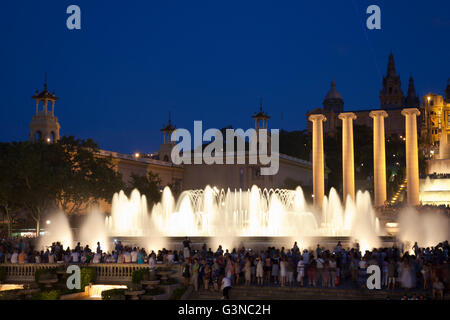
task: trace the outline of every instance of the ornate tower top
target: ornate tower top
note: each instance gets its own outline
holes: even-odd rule
[[[35,115],[34,115],[30,124],[30,141],[43,141],[49,143],[59,140],[59,134],[60,126],[57,118],[54,114],[55,102],[60,99],[54,93],[50,93],[47,87],[47,75],[45,74],[44,88],[40,93],[37,89],[36,92],[32,97],[36,103]]]
[[[255,129],[267,129],[268,123],[269,118],[270,120],[270,116],[263,111],[262,106],[262,98],[260,98],[260,107],[259,112],[255,112],[253,116],[252,117],[255,121]]]
[[[396,108],[404,106],[403,105],[404,96],[401,87],[400,76],[396,72],[393,54],[391,52],[388,59],[387,74],[383,78],[382,84],[382,88],[380,92],[380,105],[381,109],[391,109]]]
[[[161,132],[168,134],[170,134],[177,129],[176,128],[176,127],[172,125],[171,120],[171,114],[169,111],[169,117],[168,124],[161,129]]]
[[[396,76],[396,71],[395,67],[394,58],[392,51],[391,51],[388,59],[387,74],[388,77],[391,77]]]
[[[340,93],[337,91],[335,82],[336,81],[332,80],[330,89],[326,95],[324,100],[323,103],[324,110],[328,111],[332,111],[336,113],[340,113],[343,112],[344,102],[344,101]]]
[[[404,105],[408,107],[418,107],[420,104],[420,99],[417,97],[415,89],[413,77],[411,76],[409,80],[408,91],[407,96],[405,99]]]

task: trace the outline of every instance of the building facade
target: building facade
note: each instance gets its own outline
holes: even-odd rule
[[[382,88],[379,95],[380,103],[379,109],[384,110],[389,114],[385,121],[386,136],[390,136],[395,135],[400,136],[404,134],[405,130],[405,123],[404,118],[401,114],[402,109],[406,107],[412,108],[420,106],[420,101],[416,94],[413,77],[409,79],[407,96],[405,98],[401,86],[400,76],[396,72],[395,64],[392,52],[388,59],[387,71],[382,81]],[[336,135],[338,127],[341,127],[341,122],[338,117],[339,113],[344,112],[344,101],[341,95],[336,88],[336,83],[332,81],[330,90],[325,97],[322,108],[317,108],[306,113],[306,120],[312,114],[324,114],[327,119],[323,124],[323,129],[325,134]],[[357,118],[353,121],[355,125],[365,125],[369,127],[373,127],[373,122],[369,115],[372,110],[345,110],[345,112],[354,112]],[[307,129],[310,133],[312,129],[311,122],[307,120]]]
[[[151,154],[141,154],[137,153],[132,155],[105,150],[99,150],[97,156],[102,157],[111,157],[115,168],[122,176],[124,183],[129,184],[133,175],[144,176],[151,172],[158,175],[161,181],[160,187],[169,186],[174,194],[179,194],[182,190],[197,189],[203,189],[208,185],[220,188],[241,189],[249,189],[254,185],[264,188],[281,188],[293,185],[307,187],[312,187],[312,164],[307,161],[281,154],[279,158],[279,170],[277,174],[270,176],[260,174],[262,164],[249,164],[247,152],[245,164],[218,164],[187,164],[177,165],[172,162],[171,155],[172,150],[175,145],[171,138],[177,127],[171,123],[170,114],[168,124],[161,129],[163,141],[158,152]],[[32,117],[30,125],[30,141],[42,140],[48,143],[56,142],[60,137],[60,126],[54,114],[55,101],[59,99],[47,90],[47,83],[44,83],[44,90],[38,92],[32,97],[36,102],[36,115]],[[262,103],[259,111],[252,116],[255,124],[255,130],[267,130],[270,117],[262,109]],[[270,150],[270,138],[269,136],[267,150]]]

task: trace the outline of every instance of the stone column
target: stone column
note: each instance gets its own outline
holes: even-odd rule
[[[312,135],[312,139],[313,141],[312,146],[313,174],[313,181],[314,203],[315,207],[322,207],[324,195],[324,164],[323,141],[323,121],[326,121],[326,117],[321,114],[311,114],[308,119],[313,122]]]
[[[348,194],[353,200],[355,199],[354,164],[354,157],[353,134],[353,120],[356,119],[356,115],[350,111],[346,113],[340,113],[338,117],[342,122],[342,157],[343,179],[343,194],[342,199],[345,204]]]
[[[389,115],[383,110],[376,110],[370,112],[369,116],[373,119],[373,151],[374,173],[374,205],[377,207],[381,207],[387,199],[386,186],[386,167],[385,144],[385,136],[384,119]]]
[[[405,116],[406,154],[407,187],[407,197],[408,205],[415,206],[419,205],[419,176],[418,153],[417,123],[417,116],[421,114],[417,108],[407,108],[402,110],[402,115]]]

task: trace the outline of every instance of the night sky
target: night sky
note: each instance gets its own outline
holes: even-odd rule
[[[32,97],[36,89],[43,90],[44,72],[48,72],[48,85],[60,98],[56,105],[56,113],[62,126],[61,135],[74,135],[81,138],[93,138],[102,148],[126,153],[156,151],[162,139],[160,129],[167,122],[169,110],[177,127],[192,129],[194,120],[203,120],[204,128],[220,128],[230,125],[246,129],[254,125],[250,116],[258,110],[259,96],[263,96],[263,108],[272,117],[269,127],[297,130],[306,128],[305,112],[320,107],[333,77],[344,99],[346,110],[378,108],[382,77],[386,70],[388,54],[392,50],[405,95],[409,76],[413,75],[419,96],[432,92],[442,94],[450,73],[450,1],[303,1],[293,0],[269,1],[255,0],[227,1],[213,0],[139,1],[61,0],[21,1],[2,1],[0,13],[0,120],[0,141],[28,140],[28,126],[35,109]],[[82,30],[67,30],[66,25],[66,8],[73,3],[81,7]],[[374,3],[381,7],[381,30],[366,30],[366,7]]]

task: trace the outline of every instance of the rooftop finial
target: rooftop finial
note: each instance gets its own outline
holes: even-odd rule
[[[169,124],[171,124],[171,111],[169,111]]]
[[[47,72],[45,72],[44,77],[44,89],[47,89]]]
[[[262,113],[262,97],[260,97],[260,110]]]

